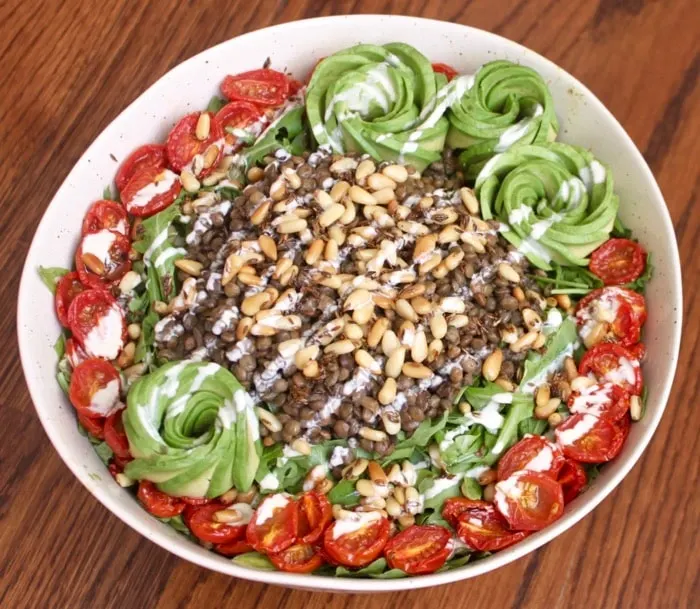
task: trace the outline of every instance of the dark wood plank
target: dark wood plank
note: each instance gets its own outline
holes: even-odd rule
[[[700,268],[695,246],[700,230],[699,187],[700,132],[697,29],[693,24],[693,1],[609,0],[582,2],[477,0],[431,3],[407,0],[252,2],[181,2],[77,1],[36,3],[8,0],[0,5],[0,49],[5,84],[0,102],[0,182],[2,186],[0,264],[4,270],[4,287],[0,301],[0,334],[6,347],[0,363],[0,402],[7,431],[0,443],[0,602],[1,608],[180,608],[211,607],[309,609],[416,609],[428,606],[493,606],[518,608],[678,608],[696,606],[700,585],[697,573],[700,502],[698,453],[700,441],[694,397],[698,395],[698,275]],[[685,341],[671,402],[653,443],[623,484],[590,516],[545,548],[507,567],[477,579],[434,590],[370,596],[313,594],[239,581],[186,564],[138,536],[98,504],[74,479],[50,446],[36,418],[22,376],[15,339],[15,298],[23,259],[36,224],[58,186],[87,145],[139,93],[175,64],[211,45],[258,27],[308,17],[352,12],[424,15],[489,29],[541,52],[585,82],[620,120],[645,155],[661,185],[677,228],[685,279]]]

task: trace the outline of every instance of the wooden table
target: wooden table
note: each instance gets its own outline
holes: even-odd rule
[[[700,138],[698,31],[691,0],[643,1],[470,0],[433,2],[399,1],[328,2],[301,0],[274,3],[231,0],[223,2],[52,0],[7,0],[0,5],[0,51],[3,88],[0,98],[0,180],[2,184],[0,268],[6,269],[0,304],[0,335],[8,348],[0,363],[0,395],[4,432],[0,444],[0,607],[6,609],[203,608],[370,609],[448,607],[571,608],[678,608],[700,606],[699,558],[700,492],[697,398],[700,366],[694,356],[699,336],[697,238],[700,230],[699,179]],[[15,302],[22,262],[39,218],[69,170],[89,143],[131,100],[173,66],[205,48],[245,32],[276,23],[341,12],[402,13],[445,19],[487,29],[522,43],[550,58],[587,84],[615,114],[643,152],[663,190],[677,229],[685,278],[685,340],[670,406],[652,443],[626,480],[595,512],[546,547],[506,567],[472,581],[417,592],[366,596],[339,596],[301,592],[240,581],[201,569],[178,559],[140,537],[95,501],[67,470],[43,433],[25,386],[15,340]]]

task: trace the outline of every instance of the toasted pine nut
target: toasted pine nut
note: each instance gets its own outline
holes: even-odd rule
[[[401,374],[404,364],[406,352],[406,347],[398,347],[389,355],[385,365],[385,372],[388,377],[396,378]]]
[[[402,530],[409,528],[415,524],[415,517],[411,514],[404,514],[398,517],[398,523]]]
[[[355,352],[355,360],[357,365],[368,370],[374,374],[381,374],[382,370],[380,365],[365,349],[360,349]]]
[[[82,253],[82,260],[86,267],[93,273],[99,275],[103,275],[106,269],[104,263],[98,257],[93,254],[89,252]]]
[[[547,338],[543,333],[539,333],[536,339],[533,343],[532,345],[532,349],[541,349],[546,343]]]
[[[605,335],[606,331],[606,324],[597,321],[584,337],[584,345],[588,348],[590,348],[602,341]]]
[[[452,296],[442,298],[440,305],[441,310],[447,313],[455,313],[462,314],[466,310],[466,306],[465,302],[461,298]]]
[[[282,172],[289,184],[292,190],[296,190],[301,187],[302,181],[294,169],[290,168],[285,168]]]
[[[276,416],[272,413],[267,410],[262,408],[258,406],[256,409],[257,414],[259,419],[268,430],[273,433],[277,432],[282,430],[282,424]]]
[[[361,427],[359,431],[359,435],[367,440],[379,442],[383,441],[387,439],[387,434],[381,430],[377,430],[367,427]]]
[[[406,376],[417,379],[422,379],[431,378],[434,374],[431,369],[424,365],[416,362],[408,362],[403,365],[402,369],[402,373]]]
[[[572,391],[575,391],[579,392],[583,390],[596,384],[595,380],[586,376],[578,376],[571,380],[570,384]]]
[[[345,206],[339,203],[331,203],[331,205],[322,212],[318,218],[319,225],[325,228],[329,227],[343,216],[346,210]]]
[[[367,184],[371,190],[378,191],[387,188],[392,189],[392,190],[396,188],[396,182],[382,173],[374,173],[367,178]]]
[[[201,273],[203,266],[200,262],[186,258],[182,258],[175,261],[174,264],[177,268],[190,275],[196,277],[198,277]]]
[[[281,234],[291,234],[300,232],[304,230],[307,226],[307,220],[299,218],[295,220],[288,220],[279,224],[276,228],[277,232]]]
[[[469,323],[469,316],[462,314],[455,314],[457,315],[452,315],[448,317],[447,322],[448,326],[458,328],[466,327]]]
[[[548,423],[551,427],[556,427],[563,422],[563,418],[561,414],[557,412],[553,412],[547,419]]]
[[[410,321],[414,322],[414,323],[418,321],[418,316],[415,311],[407,300],[403,299],[399,299],[396,301],[395,308],[396,312],[403,318]]]
[[[241,311],[246,315],[252,317],[264,307],[272,301],[269,294],[265,292],[261,292],[244,298],[241,304]]]
[[[512,295],[519,301],[517,302],[522,302],[526,300],[525,294],[523,290],[520,286],[516,286],[513,288]]]
[[[305,377],[310,378],[315,378],[319,376],[320,372],[320,367],[318,361],[312,360],[305,365],[304,369],[303,367],[302,373]]]
[[[253,225],[259,225],[263,223],[266,219],[270,211],[271,201],[267,200],[259,204],[250,216],[250,220]]]
[[[476,215],[479,211],[479,203],[473,191],[466,187],[462,187],[459,191],[461,199],[464,205],[468,212],[472,215]]]
[[[388,357],[392,355],[395,351],[401,347],[401,343],[393,330],[388,329],[382,337],[381,344],[384,355]],[[403,360],[400,364],[403,365]],[[400,366],[399,368],[399,374],[400,372]]]
[[[539,419],[547,419],[553,412],[554,414],[561,403],[561,398],[550,398],[547,403],[543,406],[536,406],[534,410],[534,416]]]
[[[571,307],[571,300],[569,296],[565,294],[560,294],[555,297],[559,305],[562,309],[567,310]]]
[[[514,383],[502,377],[499,377],[493,382],[502,388],[507,392],[514,392],[516,387]]]
[[[542,326],[542,320],[538,313],[530,308],[524,308],[521,312],[525,326],[530,330],[535,330],[539,331]]]
[[[428,357],[428,348],[426,334],[422,329],[416,332],[411,349],[411,356],[414,362],[421,363]]]
[[[401,165],[394,164],[392,165],[388,165],[382,169],[382,173],[397,183],[401,183],[405,182],[408,178],[408,173],[405,167]]]
[[[397,383],[393,377],[390,377],[385,380],[384,384],[379,392],[377,397],[379,402],[383,405],[387,405],[393,402],[396,397],[397,389]]]
[[[492,483],[495,483],[497,479],[496,470],[489,468],[478,476],[477,480],[481,486],[485,486]]]
[[[517,341],[510,346],[511,351],[515,352],[519,352],[533,345],[533,343],[537,340],[538,332],[534,331],[530,331],[520,337]]]
[[[204,153],[202,162],[203,168],[208,169],[215,163],[218,157],[220,149],[215,143],[207,147]],[[226,171],[214,172],[205,178],[204,178],[203,182],[205,186],[210,186],[216,184],[227,176]]]
[[[347,339],[341,339],[343,340],[336,341],[329,344],[324,348],[324,353],[332,354],[337,355],[341,355],[351,353],[356,349],[355,344],[351,341]]]
[[[482,373],[486,379],[492,382],[498,378],[503,360],[503,352],[499,349],[495,349],[484,361],[482,367]]]
[[[535,399],[536,405],[543,408],[549,401],[551,393],[549,384],[545,383],[538,388],[536,394]]]
[[[361,183],[369,176],[376,171],[376,166],[374,162],[370,159],[365,159],[359,163],[355,172],[355,178],[356,182]]]
[[[362,205],[376,205],[377,201],[374,196],[367,191],[361,187],[356,185],[352,185],[349,190],[349,195],[351,200],[355,203]]]
[[[564,368],[568,381],[570,382],[579,376],[577,368],[574,359],[571,357],[566,357],[564,361]]]
[[[339,202],[347,193],[351,185],[346,181],[342,180],[335,183],[331,189],[330,195],[334,202]]]
[[[642,402],[639,396],[634,395],[630,397],[630,415],[632,420],[637,421],[641,420],[642,416],[643,406]]]
[[[520,276],[517,272],[513,267],[506,263],[499,263],[498,268],[498,272],[499,276],[508,281],[515,283],[520,283]]]
[[[205,141],[209,137],[210,129],[210,116],[208,112],[202,112],[199,116],[196,125],[195,134],[197,139],[201,141]]]
[[[389,328],[391,324],[389,320],[384,317],[380,317],[373,325],[367,336],[367,343],[369,347],[374,348],[378,345],[387,329]]]
[[[311,266],[315,265],[321,257],[323,250],[325,245],[323,239],[317,239],[312,242],[307,251],[304,258],[306,263]]]
[[[187,192],[193,193],[198,191],[200,187],[200,183],[192,172],[188,170],[183,170],[180,175],[180,178],[183,186]]]

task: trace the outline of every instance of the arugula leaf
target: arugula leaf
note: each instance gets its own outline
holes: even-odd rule
[[[113,451],[106,442],[102,441],[102,442],[93,445],[93,447],[98,456],[103,462],[106,465],[108,465],[110,460],[113,456]]]
[[[65,354],[60,359],[57,366],[56,378],[59,385],[66,395],[68,395],[72,374],[72,368]]]
[[[499,431],[495,444],[490,448],[488,454],[484,457],[484,462],[490,465],[496,462],[505,451],[508,448],[517,440],[519,422],[532,416],[534,409],[534,401],[532,396],[515,393],[513,396],[513,401],[508,410],[503,425]]]
[[[482,498],[483,491],[481,486],[476,479],[469,477],[465,477],[462,482],[460,490],[463,495],[469,499],[474,500],[478,500]]]
[[[442,516],[440,510],[427,510],[421,515],[422,517],[418,519],[420,524],[431,525],[436,525],[441,526],[447,528],[451,528],[449,524]]]
[[[272,571],[276,570],[276,568],[266,555],[264,555],[257,552],[249,552],[235,556],[232,560],[235,563],[245,567],[261,570]]]
[[[434,420],[426,419],[420,423],[410,438],[404,439],[396,444],[395,451],[411,447],[410,448],[418,447],[422,448],[426,447],[434,436],[445,428],[447,421],[448,414],[446,411],[441,417]]]
[[[588,464],[582,463],[583,466],[586,472],[587,477],[588,481],[588,486],[590,486],[590,483],[596,479],[600,474],[600,470],[601,464]]]
[[[453,558],[447,561],[437,572],[441,572],[449,570],[463,566],[467,564],[471,559],[472,555],[468,553],[461,556]]]
[[[335,575],[339,577],[363,577],[367,576],[380,579],[388,579],[406,577],[406,573],[398,569],[387,570],[387,562],[385,558],[378,558],[367,566],[357,570],[352,570],[342,566],[338,566],[335,571]]]
[[[54,350],[56,353],[59,360],[61,360],[65,353],[65,346],[66,336],[63,331],[59,336],[54,345]]]
[[[634,290],[641,293],[645,293],[646,286],[653,276],[654,268],[651,258],[652,254],[647,252],[645,268],[643,274],[634,281],[624,285],[624,287]]]
[[[545,353],[541,355],[531,351],[525,362],[523,376],[519,387],[520,391],[530,391],[537,385],[545,381],[548,373],[552,373],[562,366],[565,358],[573,354],[574,349],[578,343],[578,336],[575,322],[570,318],[566,318],[555,332],[548,337]]]
[[[39,266],[38,271],[40,277],[49,290],[54,294],[56,293],[56,287],[59,279],[69,272],[69,270],[61,267],[45,267]]]
[[[468,386],[464,391],[464,396],[467,402],[471,405],[474,410],[480,410],[486,407],[491,402],[494,395],[500,394],[504,393],[504,389],[494,383],[486,381],[483,387]]]
[[[554,294],[584,295],[595,289],[603,287],[603,281],[584,267],[572,266],[563,266],[555,263],[551,263],[552,269],[546,277],[535,275],[529,275],[530,278],[537,282],[541,286],[549,289],[549,293]]]
[[[158,518],[158,520],[167,524],[180,533],[188,537],[193,538],[193,536],[189,529],[186,525],[181,515],[177,515],[169,518]]]
[[[376,575],[370,574],[369,577],[373,579],[396,579],[408,577],[407,573],[397,568],[395,568]]]
[[[60,387],[64,392],[67,396],[69,394],[70,380],[71,376],[59,370],[56,375],[57,381]]]
[[[410,460],[414,453],[416,449],[412,446],[405,446],[399,449],[395,449],[387,458],[382,461],[382,466],[385,467],[390,464],[396,461]]]
[[[541,420],[534,417],[530,417],[521,421],[518,426],[518,435],[520,439],[527,434],[536,435],[543,435],[548,426],[547,420]]]
[[[286,149],[292,154],[300,154],[304,149],[301,135],[305,132],[304,117],[304,106],[298,106],[289,110],[267,128],[258,139],[255,144],[241,154],[246,168],[258,164],[267,156],[273,154],[280,149]]]
[[[328,495],[328,500],[333,504],[337,504],[345,506],[353,506],[359,504],[360,495],[356,490],[354,481],[350,480],[342,480],[332,488]]]
[[[629,239],[632,235],[632,231],[625,227],[618,214],[615,219],[612,231],[611,232],[611,237],[618,238],[625,238]]]
[[[207,106],[206,111],[216,114],[220,109],[228,103],[226,99],[215,95],[210,100]]]
[[[464,431],[466,432],[453,438],[448,447],[441,451],[441,457],[445,463],[449,472],[454,473],[458,473],[466,471],[476,464],[481,462],[481,451],[483,444],[483,434],[484,428],[480,425],[473,425],[471,429]]]
[[[433,487],[446,478],[437,478],[427,479],[419,486],[420,492],[424,494],[424,508],[426,511],[431,509],[436,510],[440,509],[446,499],[460,495],[460,484],[463,476],[457,475],[450,480],[449,486],[446,486],[435,495],[428,496],[428,491],[434,488]]]
[[[144,318],[141,325],[141,333],[138,340],[134,356],[134,362],[139,363],[145,361],[148,363],[149,356],[152,352],[152,349],[155,342],[155,326],[159,320],[159,316],[151,308]]]

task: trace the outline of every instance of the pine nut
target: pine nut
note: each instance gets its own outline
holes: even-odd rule
[[[416,362],[408,362],[403,365],[402,369],[402,373],[410,378],[419,379],[423,379],[430,378],[434,375],[431,369],[424,365]]]
[[[355,178],[356,182],[360,183],[376,171],[376,166],[374,162],[370,159],[365,159],[359,163],[355,172]]]
[[[330,192],[331,199],[335,202],[339,202],[347,193],[351,185],[346,181],[342,180],[334,184]]]
[[[641,420],[642,416],[643,407],[642,402],[639,396],[634,395],[630,397],[630,416],[633,421],[637,421]]]
[[[415,517],[410,514],[402,514],[397,520],[399,525],[402,530],[409,528],[415,524]]]
[[[242,301],[240,309],[243,314],[252,317],[264,307],[270,303],[271,299],[269,293],[261,292],[247,297]]]
[[[285,168],[282,172],[289,184],[292,190],[296,190],[301,187],[302,181],[294,169],[290,168]]]
[[[421,363],[428,357],[428,348],[426,336],[424,330],[420,330],[416,332],[412,347],[411,348],[411,356],[414,362]]]
[[[472,408],[470,404],[468,402],[464,401],[459,404],[459,409],[462,414],[467,414],[471,412],[472,412]]]
[[[300,369],[302,369],[311,361],[316,359],[320,351],[320,347],[317,345],[311,345],[301,349],[294,355],[295,361],[295,366]]]
[[[401,430],[401,422],[399,413],[392,409],[384,410],[381,414],[381,418],[383,423],[384,429],[388,435],[393,436],[397,435]],[[388,379],[389,381],[393,381],[395,379]]]
[[[184,188],[187,192],[193,193],[198,191],[200,187],[200,183],[192,172],[188,170],[183,170],[180,175],[181,182]]]
[[[190,259],[182,258],[175,261],[174,264],[176,267],[191,276],[198,277],[201,273],[203,266],[200,262]]]
[[[370,348],[375,348],[379,343],[387,330],[391,325],[389,320],[384,317],[380,317],[374,323],[367,336],[367,343]]]
[[[397,349],[401,348],[401,343],[396,335],[392,329],[388,329],[382,337],[382,351],[386,357],[390,357]],[[402,359],[401,365],[403,365],[403,361]],[[400,372],[400,366],[399,368],[399,374]]]
[[[353,342],[347,339],[342,339],[342,340],[333,342],[328,345],[324,348],[324,353],[336,355],[341,355],[351,353],[355,350],[355,346]]]
[[[209,169],[216,161],[219,155],[220,150],[218,146],[213,144],[208,146],[203,156],[202,163],[204,169]],[[205,186],[210,186],[217,183],[226,177],[227,173],[224,171],[217,171],[219,172],[214,172],[205,178],[203,182]]]
[[[254,320],[249,317],[244,317],[239,320],[236,329],[236,336],[237,340],[243,340],[248,334],[252,328],[254,324]]]
[[[268,201],[264,201],[258,205],[250,216],[250,220],[253,225],[260,225],[266,220],[270,210],[271,201],[267,200]]]
[[[553,412],[547,419],[549,425],[554,428],[561,424],[563,422],[563,418],[561,414],[557,412]]]
[[[473,191],[466,187],[462,187],[459,191],[460,197],[464,205],[468,212],[472,215],[476,215],[479,211],[479,203]]]
[[[199,116],[196,125],[195,134],[197,139],[201,141],[205,141],[209,137],[210,129],[210,124],[211,120],[208,112],[202,112]]]
[[[369,463],[368,459],[363,458],[359,458],[354,461],[346,468],[347,472],[343,472],[344,478],[348,475],[353,478],[359,477],[367,470]]]
[[[359,435],[363,438],[368,440],[377,442],[381,442],[387,439],[386,433],[380,430],[376,430],[368,427],[361,427],[359,431]]]
[[[93,254],[89,252],[82,253],[82,260],[85,265],[88,269],[91,272],[98,275],[103,275],[106,269],[104,264],[98,257]]]
[[[419,200],[418,205],[421,209],[425,210],[429,209],[434,205],[435,201],[433,197],[431,196],[424,196]]]
[[[356,489],[358,493],[364,497],[373,497],[378,496],[377,490],[374,484],[371,480],[361,479],[356,482]]]
[[[586,376],[578,376],[570,381],[571,390],[573,391],[580,392],[584,389],[588,388],[596,384],[595,380]]]
[[[413,260],[419,263],[424,256],[435,249],[437,242],[437,235],[433,234],[425,235],[418,238],[415,245],[413,253]]]
[[[499,349],[495,349],[484,361],[482,367],[482,374],[487,380],[493,382],[498,378],[503,361],[503,352]]]
[[[566,357],[564,361],[564,369],[569,383],[579,376],[577,368],[574,359],[571,357]]]
[[[507,392],[514,392],[516,387],[514,383],[502,377],[499,377],[493,382]]]
[[[606,330],[606,325],[600,322],[596,322],[593,326],[588,332],[585,336],[583,340],[584,344],[587,348],[590,348],[602,341],[605,336]]]
[[[374,196],[367,191],[361,187],[356,185],[352,185],[349,190],[349,195],[352,202],[362,205],[376,205],[377,201]]]
[[[249,182],[252,183],[259,181],[264,178],[264,171],[261,167],[253,166],[247,172],[246,176]]]
[[[376,374],[381,374],[382,370],[380,365],[365,349],[360,349],[355,352],[355,360],[358,366],[362,368],[368,369],[371,373]]]
[[[328,236],[340,247],[344,244],[346,239],[346,235],[343,229],[339,226],[335,225],[336,226],[331,226],[328,230]]]
[[[442,351],[444,350],[444,345],[442,340],[437,338],[432,340],[428,346],[428,354],[427,361],[430,363],[434,362]]]
[[[430,314],[434,310],[431,302],[424,297],[418,296],[411,299],[410,303],[412,307],[416,313],[422,316]]]
[[[496,492],[496,487],[495,482],[484,487],[483,492],[483,498],[485,501],[492,502],[494,501]]]
[[[512,295],[515,297],[518,302],[524,302],[526,299],[525,294],[523,290],[520,286],[517,286],[513,288]]]
[[[544,406],[537,405],[534,410],[534,416],[539,419],[547,419],[551,414],[555,413],[561,402],[561,398],[550,398]]]
[[[549,401],[551,395],[550,386],[547,384],[542,384],[537,390],[535,398],[536,406],[544,408]]]
[[[270,197],[273,201],[278,202],[283,200],[287,195],[287,187],[286,183],[282,177],[278,177],[270,186],[269,191]]]
[[[282,430],[282,424],[279,420],[274,414],[263,408],[259,406],[255,408],[259,419],[262,423],[270,432],[274,433],[278,432]]]
[[[335,202],[331,195],[325,191],[319,189],[314,192],[314,196],[321,208],[325,210],[331,207]]]
[[[525,334],[519,338],[516,342],[510,345],[510,350],[514,352],[519,352],[531,346],[536,341],[538,336],[538,332],[534,331],[530,331]]]
[[[541,349],[546,343],[547,338],[543,333],[539,333],[536,339],[533,343],[532,345],[532,349]]]
[[[117,359],[117,364],[121,369],[126,368],[132,365],[134,359],[136,346],[134,342],[128,342],[124,347],[119,355]]]
[[[394,190],[390,188],[383,188],[372,193],[372,195],[377,203],[377,204],[382,205],[388,205],[390,202],[395,200],[396,196]]]
[[[123,294],[127,294],[133,291],[133,289],[141,283],[141,278],[139,274],[134,271],[128,271],[121,279],[119,283],[119,291]]]
[[[408,173],[405,167],[395,164],[385,166],[382,170],[382,174],[388,177],[397,183],[401,183],[405,182],[408,178]]]
[[[560,294],[555,297],[559,305],[562,309],[566,310],[570,309],[571,305],[571,300],[569,296],[565,294]]]
[[[414,323],[408,320],[404,320],[401,324],[399,328],[398,337],[401,343],[407,347],[410,348],[414,342],[416,329]]]
[[[291,258],[283,257],[278,260],[275,267],[272,277],[279,280],[293,265],[293,261]]]
[[[447,313],[455,313],[462,314],[466,309],[466,304],[461,298],[457,297],[443,297],[440,303],[440,309]]]
[[[357,167],[358,163],[356,160],[350,157],[344,157],[332,163],[329,169],[330,169],[331,173],[335,173],[338,174],[354,170]]]
[[[429,273],[439,265],[442,260],[441,253],[439,252],[435,252],[429,256],[426,260],[419,265],[418,270],[419,274],[423,275]]]
[[[480,485],[485,486],[492,483],[495,483],[497,479],[497,475],[494,469],[489,468],[482,473],[478,476],[477,480]]]
[[[261,235],[258,239],[259,246],[263,254],[272,261],[276,261],[278,256],[277,247],[275,242],[270,236],[266,235]]]
[[[379,402],[383,405],[387,405],[391,403],[395,400],[397,391],[397,384],[394,378],[390,377],[385,380],[384,384],[379,392],[377,397]]]
[[[448,225],[441,230],[438,236],[438,242],[441,244],[446,244],[453,243],[459,241],[461,234],[456,225]]]
[[[127,329],[127,333],[129,337],[133,340],[137,340],[141,334],[141,329],[140,325],[136,323],[133,323],[128,325]]]
[[[324,251],[324,256],[325,260],[331,262],[336,260],[338,256],[339,252],[338,244],[335,240],[329,239],[326,243]]]
[[[437,339],[442,339],[446,335],[447,331],[447,322],[444,316],[440,311],[436,310],[430,318],[429,323],[430,329],[433,336]]]
[[[418,316],[408,301],[404,299],[397,299],[395,306],[395,310],[401,317],[414,323],[418,321]]]
[[[392,497],[386,498],[385,508],[387,512],[392,518],[396,518],[400,516],[402,512],[401,506],[397,500]]]
[[[472,234],[468,232],[463,232],[461,235],[461,239],[464,243],[469,245],[473,248],[475,252],[481,254],[485,253],[484,240],[480,236]]]
[[[369,322],[374,312],[374,303],[369,304],[354,310],[352,314],[352,318],[354,322],[360,325],[363,325]]]
[[[115,475],[115,479],[119,486],[123,488],[127,488],[134,485],[137,482],[126,475],[125,473],[119,472]]]
[[[291,234],[300,232],[304,230],[307,226],[307,220],[299,218],[295,220],[289,220],[279,224],[276,228],[277,232],[281,234]]]
[[[368,474],[371,480],[376,484],[383,486],[387,485],[388,479],[386,474],[380,464],[376,461],[370,461],[368,464]]]
[[[236,508],[230,507],[214,512],[212,518],[215,522],[232,525],[239,525],[246,524],[250,521],[253,511],[249,504],[242,503]]]
[[[401,373],[404,365],[406,353],[406,347],[398,347],[389,355],[385,365],[385,372],[388,377],[397,378]]]
[[[353,323],[349,323],[344,326],[343,334],[349,339],[354,341],[361,340],[364,335],[362,328],[358,325]]]
[[[252,504],[256,499],[258,495],[257,488],[254,486],[249,490],[238,494],[237,499],[240,503]]]
[[[316,264],[322,255],[325,244],[322,239],[317,239],[312,242],[307,251],[304,258],[305,262],[309,265],[312,266]]]
[[[498,275],[502,278],[506,280],[517,284],[520,280],[520,276],[517,272],[513,267],[506,263],[499,263],[498,268]]]
[[[463,259],[465,255],[463,250],[459,249],[455,251],[451,251],[445,259],[443,263],[448,271],[452,271],[456,269],[459,265]]]
[[[336,203],[332,203],[329,207],[322,212],[318,218],[319,225],[325,228],[330,226],[340,219],[344,215],[346,208],[342,204]]]
[[[524,308],[521,312],[525,326],[530,330],[535,330],[539,331],[542,326],[542,320],[540,316],[533,309],[529,308]]]
[[[367,184],[371,190],[378,191],[386,188],[394,190],[397,185],[395,181],[383,174],[379,173],[374,173],[367,178]]]

